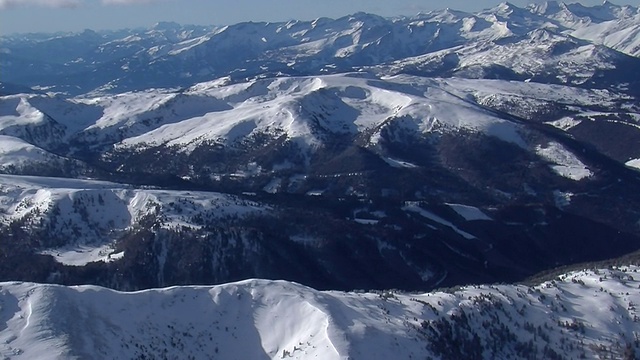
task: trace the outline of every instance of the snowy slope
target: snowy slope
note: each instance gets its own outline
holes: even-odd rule
[[[638,8],[630,5],[620,6],[606,0],[600,5],[587,7],[579,3],[559,3],[555,1],[548,1],[542,4],[530,5],[528,8],[532,13],[542,15],[550,20],[558,26],[567,29],[563,31],[574,37],[591,41],[598,44],[602,44],[617,50],[636,57],[640,54],[640,41],[638,36],[640,16],[640,12]]]
[[[400,131],[422,137],[439,136],[443,134],[484,134],[518,146],[547,159],[539,148],[546,148],[546,142],[531,141],[526,126],[492,110],[498,110],[536,121],[551,123],[566,131],[584,119],[607,116],[592,109],[611,108],[611,117],[635,119],[640,110],[633,97],[609,90],[597,89],[591,90],[568,86],[498,80],[478,80],[455,78],[429,78],[409,75],[381,76],[365,73],[342,74],[301,77],[277,77],[232,84],[223,79],[197,84],[181,91],[159,90],[68,99],[39,95],[20,95],[4,97],[5,110],[0,115],[0,130],[42,149],[68,149],[70,157],[81,155],[88,149],[97,152],[105,162],[110,162],[113,156],[127,158],[132,154],[143,154],[148,149],[164,150],[188,156],[198,148],[249,149],[255,145],[265,147],[278,141],[293,144],[306,158],[338,137],[365,138],[367,148],[377,153],[390,166],[398,168],[416,168],[415,164],[399,158],[389,157],[381,144],[383,133],[396,134]],[[261,173],[253,160],[242,164],[233,164],[229,173]],[[186,179],[194,174],[187,172],[179,175]],[[8,156],[17,147],[5,150]],[[632,126],[636,123],[618,121]],[[588,178],[587,172],[578,178]],[[290,150],[289,157],[297,156]],[[640,154],[629,153],[634,158]]]
[[[212,112],[183,121],[167,124],[145,134],[124,140],[121,146],[150,145],[196,145],[205,141],[213,141],[229,144],[253,134],[265,133],[275,135],[285,134],[289,138],[311,146],[322,144],[323,137],[329,134],[355,134],[378,127],[397,118],[411,119],[420,132],[457,131],[462,129],[486,133],[514,143],[523,143],[518,134],[518,127],[440,90],[431,84],[416,86],[396,83],[393,79],[380,80],[348,74],[302,78],[280,78],[260,80],[250,83],[204,90],[201,84],[192,90],[192,96],[206,96],[228,102],[234,108],[228,111]]]
[[[3,98],[0,104],[0,114],[2,117],[0,124],[1,128],[5,128],[17,125],[30,124],[37,124],[45,121],[45,116],[42,112],[35,108],[28,102],[27,97],[16,95],[10,95]]]
[[[443,90],[439,81],[424,81],[419,78],[381,79],[362,74],[342,74],[310,77],[271,78],[226,86],[217,81],[200,84],[182,92],[155,90],[101,97],[64,100],[53,97],[28,95],[8,97],[4,98],[6,110],[0,114],[0,130],[30,141],[28,128],[47,122],[57,131],[57,141],[84,144],[89,147],[114,145],[118,148],[145,147],[164,145],[192,148],[204,143],[236,144],[255,135],[266,134],[275,138],[283,135],[305,147],[316,147],[322,145],[327,136],[348,134],[353,135],[382,127],[396,122],[425,134],[457,131],[461,130],[484,133],[522,146],[523,142],[518,133],[521,128]],[[42,146],[52,146],[49,141],[42,140]]]
[[[49,162],[50,161],[62,160],[62,158],[26,142],[23,140],[15,137],[0,135],[0,167],[5,168],[8,166],[18,166],[28,164]]]
[[[633,56],[640,57],[640,13],[634,17],[619,20],[615,20],[594,24],[590,24],[590,26],[579,27],[569,34],[578,38],[589,40],[595,43],[602,44]]]
[[[56,146],[65,137],[66,131],[65,126],[57,122],[48,115],[45,111],[46,107],[35,106],[38,99],[48,99],[55,103],[64,103],[58,108],[63,108],[68,112],[70,108],[65,100],[53,97],[44,96],[40,97],[30,94],[20,94],[16,95],[5,96],[0,98],[0,134],[19,138],[35,146],[45,149]]]
[[[130,186],[100,181],[22,176],[0,175],[0,210],[0,221],[4,224],[15,222],[31,226],[32,230],[45,229],[50,239],[46,249],[40,249],[43,253],[53,255],[57,261],[71,265],[84,265],[92,261],[108,260],[112,251],[113,242],[119,234],[137,224],[146,216],[163,219],[162,226],[168,228],[176,228],[183,227],[196,228],[200,227],[194,219],[200,217],[211,219],[261,212],[268,209],[257,203],[240,199],[234,196],[215,193],[142,189],[136,189]]]
[[[638,267],[632,266],[606,270],[593,270],[570,273],[534,287],[505,285],[464,287],[455,291],[418,294],[321,292],[293,283],[281,281],[251,280],[210,287],[178,287],[126,293],[90,286],[68,287],[17,282],[0,284],[0,356],[13,359],[39,359],[168,357],[243,359],[280,359],[413,358],[427,356],[446,359],[467,358],[548,357],[597,359],[606,355],[621,358],[626,354],[639,354],[634,341],[640,329],[636,307],[640,300]]]
[[[469,42],[455,47],[396,60],[392,63],[374,66],[378,72],[395,74],[408,73],[444,77],[456,77],[476,79],[500,79],[574,85],[581,85],[591,82],[602,82],[598,87],[610,87],[607,81],[610,77],[613,81],[615,75],[598,78],[599,73],[614,73],[618,65],[627,62],[637,62],[636,58],[627,56],[610,48],[568,36],[554,29],[536,28],[522,34],[514,34],[498,41]]]

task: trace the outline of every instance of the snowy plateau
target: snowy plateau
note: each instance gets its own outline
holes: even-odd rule
[[[160,23],[149,29],[50,34],[16,34],[0,36],[0,345],[0,359],[168,358],[271,359],[295,358],[350,359],[494,359],[640,358],[638,317],[640,237],[640,8],[607,2],[593,7],[549,1],[520,8],[507,2],[473,14],[448,9],[392,19],[361,12],[338,19],[268,23],[247,22],[223,27]]]

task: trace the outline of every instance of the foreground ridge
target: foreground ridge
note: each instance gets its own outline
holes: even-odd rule
[[[422,294],[405,294],[388,291],[374,293],[356,292],[322,292],[294,283],[283,281],[251,280],[215,286],[186,286],[126,293],[93,286],[68,287],[17,282],[0,284],[0,355],[10,359],[123,358],[150,358],[299,359],[330,359],[417,358],[432,357],[446,359],[482,358],[548,358],[558,359],[635,358],[638,353],[638,333],[640,329],[636,307],[640,300],[640,266],[625,266],[606,269],[585,270],[560,275],[554,280],[530,287],[521,285],[493,285],[473,286]]]

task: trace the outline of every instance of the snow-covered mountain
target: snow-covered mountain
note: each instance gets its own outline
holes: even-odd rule
[[[303,172],[309,165],[309,157],[338,137],[353,139],[386,161],[383,141],[393,142],[390,132],[432,136],[463,132],[479,134],[512,144],[526,150],[545,145],[540,139],[525,140],[532,131],[525,122],[543,120],[567,130],[579,125],[580,119],[596,117],[604,112],[595,112],[594,108],[607,108],[609,116],[621,118],[617,123],[628,125],[628,132],[636,132],[640,111],[635,97],[607,90],[587,90],[575,87],[491,80],[474,80],[431,78],[404,75],[379,77],[365,72],[333,75],[270,78],[229,85],[224,79],[198,84],[180,91],[152,90],[94,97],[64,98],[57,96],[26,94],[6,96],[1,99],[0,130],[1,134],[26,141],[42,153],[46,151],[78,157],[76,147],[101,153],[105,159],[122,152],[134,156],[147,150],[160,148],[188,156],[198,149],[215,147],[221,149],[239,147],[236,151],[244,151],[260,138],[259,147],[263,148],[276,140],[296,146],[306,160],[296,165],[295,152],[289,153],[288,168],[300,166]],[[258,164],[266,171],[276,172],[283,167],[276,164]],[[630,147],[628,157],[640,157],[640,151]],[[7,142],[7,162],[11,163],[12,150]],[[192,171],[180,175],[187,178],[195,175]],[[504,111],[516,117],[505,116]]]
[[[549,1],[542,4],[529,6],[528,10],[552,19],[562,26],[567,28],[566,32],[572,36],[602,44],[633,56],[639,56],[640,42],[638,38],[638,17],[640,13],[636,7],[630,6],[618,6],[608,1],[604,1],[602,5],[590,7],[585,7],[579,3],[569,4],[560,3],[553,1]]]
[[[98,181],[22,176],[0,175],[0,182],[3,188],[0,202],[4,206],[0,220],[4,225],[18,222],[25,227],[33,227],[45,232],[49,241],[41,242],[42,253],[53,255],[58,262],[69,265],[85,265],[93,261],[108,261],[114,252],[115,242],[122,233],[143,223],[148,219],[163,218],[156,226],[171,229],[183,227],[203,227],[192,219],[205,218],[215,222],[230,217],[234,217],[263,212],[270,209],[255,202],[224,194],[146,189],[136,189],[131,186]]]
[[[638,266],[627,266],[565,273],[539,285],[481,285],[428,293],[368,292],[322,292],[294,283],[279,281],[250,280],[211,287],[179,287],[124,293],[92,286],[67,287],[14,282],[0,284],[0,355],[10,359],[112,358],[151,358],[298,359],[395,358],[406,359],[427,357],[447,359],[506,358],[599,359],[604,358],[635,359],[640,351],[637,339],[639,330],[637,307],[640,300]]]
[[[96,90],[103,92],[119,92],[157,87],[185,87],[200,82],[230,75],[234,81],[281,74],[301,75],[348,72],[371,66],[396,66],[411,57],[407,70],[429,76],[450,71],[460,77],[491,77],[561,83],[588,83],[601,87],[614,86],[623,77],[630,90],[635,89],[640,75],[615,70],[621,68],[638,69],[640,11],[634,6],[618,6],[609,2],[593,7],[550,1],[524,8],[508,3],[474,14],[450,10],[436,11],[409,17],[388,19],[369,14],[359,13],[337,19],[320,18],[313,21],[292,21],[285,23],[244,23],[223,27],[193,27],[168,23],[145,29],[98,33],[89,31],[79,34],[5,36],[0,38],[1,64],[5,70],[4,81],[75,94]]]
[[[640,62],[637,51],[638,8],[607,3],[593,7],[549,2],[522,8],[506,3],[474,14],[445,10],[392,19],[361,13],[337,19],[275,23],[245,23],[222,27],[200,27],[163,23],[147,29],[72,34],[4,36],[0,40],[0,65],[4,70],[0,92],[0,237],[13,240],[0,243],[0,280],[92,284],[128,290],[184,284],[212,284],[250,278],[286,279],[323,289],[384,288],[423,289],[461,284],[519,280],[555,266],[619,256],[640,248],[640,164]]]
[[[0,160],[3,172],[14,175],[2,177],[2,233],[13,238],[10,248],[23,254],[4,265],[5,279],[24,276],[30,281],[90,282],[127,290],[176,284],[221,282],[247,277],[285,278],[322,288],[385,287],[422,288],[464,282],[517,280],[559,264],[618,256],[637,248],[638,238],[635,189],[640,185],[631,160],[640,158],[639,148],[606,141],[584,130],[622,127],[629,138],[637,137],[640,110],[635,97],[622,91],[490,79],[433,78],[411,75],[382,76],[365,72],[329,75],[267,78],[232,84],[227,77],[178,90],[156,89],[111,95],[89,94],[77,97],[37,94],[17,94],[0,97]],[[38,271],[25,275],[16,263],[36,261]],[[374,276],[368,261],[388,270],[385,277]],[[24,175],[57,176],[77,179],[58,180]],[[313,271],[290,271],[284,264]],[[314,225],[319,218],[328,224],[322,229]],[[590,246],[579,252],[571,250],[580,244]],[[613,237],[616,247],[601,240]],[[522,240],[514,248],[511,235]],[[579,236],[565,240],[567,231]]]

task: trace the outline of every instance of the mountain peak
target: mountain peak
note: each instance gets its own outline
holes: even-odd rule
[[[567,7],[575,16],[588,18],[597,23],[605,21],[609,21],[626,17],[629,15],[629,8],[617,5],[607,0],[605,0],[602,4],[590,7],[585,6],[579,3],[568,4]]]
[[[177,30],[183,27],[179,24],[175,22],[166,21],[162,21],[157,23],[151,28],[154,30]]]
[[[526,16],[527,11],[507,1],[508,2],[503,2],[491,9],[483,11],[484,14],[490,14],[502,17],[510,17],[515,15],[518,16]]]
[[[350,22],[356,21],[367,22],[367,21],[372,22],[370,21],[379,22],[385,22],[388,20],[387,19],[378,15],[373,14],[365,12],[358,12],[342,17],[341,19],[347,20]]]
[[[497,9],[502,10],[511,10],[514,8],[516,8],[517,7],[508,1],[500,3],[497,7]]]
[[[539,2],[532,4],[528,6],[529,11],[536,14],[543,15],[548,15],[557,13],[565,8],[565,4],[554,0]]]

